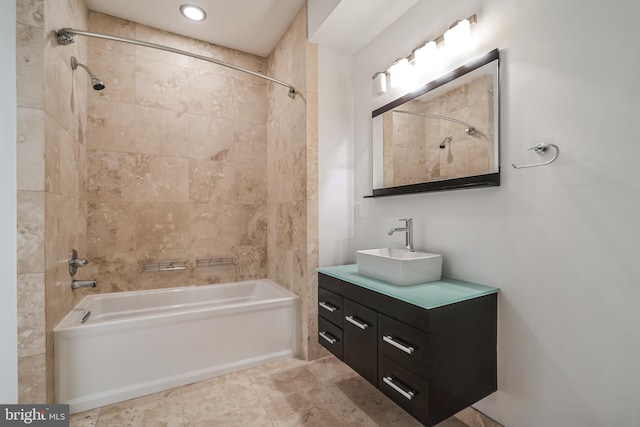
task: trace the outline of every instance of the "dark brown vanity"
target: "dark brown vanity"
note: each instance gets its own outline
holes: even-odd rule
[[[497,390],[496,353],[497,303],[497,288],[448,279],[414,286],[397,286],[359,275],[356,265],[319,268],[318,311],[319,342],[363,377],[426,426],[433,426]]]

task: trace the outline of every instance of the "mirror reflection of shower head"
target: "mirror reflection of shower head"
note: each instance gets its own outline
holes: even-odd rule
[[[71,59],[71,64],[72,70],[76,70],[79,66],[86,70],[91,78],[91,82],[93,89],[97,91],[102,90],[106,87],[104,84],[99,78],[95,76],[87,66],[77,61],[76,57],[72,56]]]
[[[444,149],[446,147],[446,143],[450,143],[452,140],[452,136],[446,136],[442,141],[439,146],[440,149]]]

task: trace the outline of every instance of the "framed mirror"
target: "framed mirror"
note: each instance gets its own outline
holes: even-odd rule
[[[373,188],[373,197],[464,188],[500,186],[499,140],[499,54],[497,49],[477,59],[372,112]]]

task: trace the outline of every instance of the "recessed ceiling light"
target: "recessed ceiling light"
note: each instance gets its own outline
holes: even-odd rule
[[[205,10],[201,7],[196,5],[188,4],[184,4],[180,6],[180,11],[182,15],[191,20],[196,21],[202,21],[206,19],[206,14]]]

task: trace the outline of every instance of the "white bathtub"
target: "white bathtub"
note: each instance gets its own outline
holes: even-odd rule
[[[54,355],[56,403],[69,403],[71,414],[159,391],[297,355],[298,351],[299,297],[269,280],[263,279],[226,284],[92,295],[84,298],[54,329]]]

